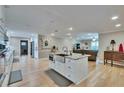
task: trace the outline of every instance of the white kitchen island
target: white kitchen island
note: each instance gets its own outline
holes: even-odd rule
[[[72,55],[66,56],[68,55],[64,56],[61,56],[57,54],[54,55],[53,59],[54,60],[50,62],[49,65],[50,68],[53,69],[62,75],[66,78],[72,81],[73,83],[78,84],[83,80],[85,79],[88,74],[88,56],[91,56],[89,55],[84,55],[73,53]]]

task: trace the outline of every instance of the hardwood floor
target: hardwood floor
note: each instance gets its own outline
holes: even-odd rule
[[[32,58],[25,56],[23,56],[19,59],[20,61],[13,64],[13,70],[17,70],[20,69],[22,70],[23,80],[19,82],[15,83],[9,86],[12,87],[58,87],[58,85],[57,85],[45,74],[45,70],[49,69],[48,68],[49,59],[38,59],[40,60],[34,59],[30,59]],[[123,67],[115,66],[111,67],[110,64],[106,65],[100,64],[96,65],[95,62],[89,62],[89,73],[87,79],[83,81],[78,85],[73,85],[75,84],[70,85],[70,87],[119,87],[124,86],[124,69]]]
[[[0,59],[0,74],[2,74],[3,73],[5,68],[4,69],[4,64],[3,60],[5,59],[1,58]]]

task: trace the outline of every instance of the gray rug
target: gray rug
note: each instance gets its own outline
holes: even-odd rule
[[[10,73],[9,84],[8,85],[18,82],[22,80],[22,75],[21,70],[15,70],[17,71],[13,71]]]
[[[13,63],[18,63],[19,62],[19,58],[14,58],[13,61]]]
[[[44,72],[57,84],[57,85],[61,87],[66,87],[72,84],[72,82],[61,75],[55,71],[51,69],[48,70]]]
[[[1,78],[3,74],[4,73],[0,74],[0,80]]]

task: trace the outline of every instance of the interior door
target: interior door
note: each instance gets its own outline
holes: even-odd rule
[[[28,55],[28,40],[21,40],[20,43],[20,47],[21,49],[20,48],[21,55]]]

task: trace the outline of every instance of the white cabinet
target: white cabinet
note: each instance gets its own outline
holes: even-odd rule
[[[74,74],[73,76],[75,68],[74,66],[74,62],[72,60],[68,59],[66,59],[65,71],[65,75],[68,79],[73,80],[74,78]]]
[[[77,84],[81,82],[81,80],[82,80],[87,76],[88,72],[88,66],[87,57],[84,57],[86,58],[76,60],[68,59],[66,59],[66,64],[65,68],[66,66],[66,71],[67,73],[66,74],[67,78],[71,80],[72,81]]]
[[[10,73],[12,69],[13,60],[14,52],[13,50],[10,50],[6,52],[5,60],[4,61],[5,67],[2,78],[1,78],[0,82],[0,86],[5,87],[9,86],[8,85],[10,74]]]
[[[55,63],[49,63],[52,65],[50,65],[52,69],[53,69],[62,75],[76,84],[80,83],[87,75],[88,73],[88,57],[86,57],[78,59],[74,60],[76,59],[66,58],[65,57],[65,62],[61,61],[56,61],[56,56],[55,59]]]
[[[64,75],[65,67],[65,63],[61,62],[55,61],[56,66],[55,64],[55,70],[63,75]]]
[[[55,62],[54,61],[50,61],[49,64],[49,68],[55,68]]]
[[[2,8],[3,8],[1,4],[0,7],[0,20],[3,16],[3,13]]]

